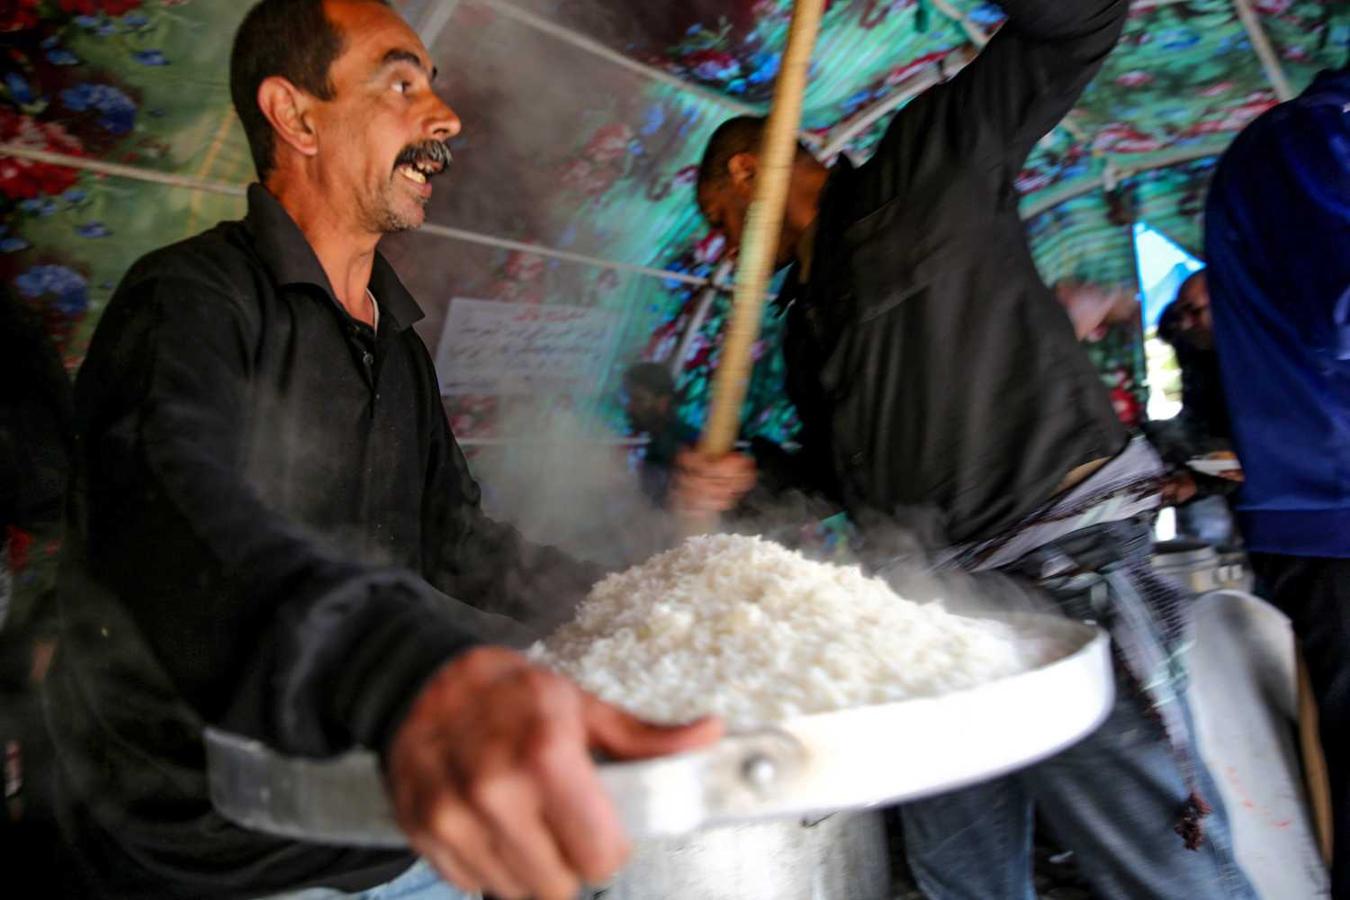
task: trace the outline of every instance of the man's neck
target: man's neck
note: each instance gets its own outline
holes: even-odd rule
[[[804,284],[810,280],[812,268],[821,200],[830,170],[817,162],[803,163],[799,161],[795,173],[786,211],[790,226],[798,234],[793,248],[795,258],[799,265],[799,280]]]
[[[803,231],[796,244],[795,254],[799,267],[798,281],[803,284],[809,283],[811,276],[815,245],[817,220],[813,220],[807,228]]]
[[[273,179],[267,186],[301,230],[324,271],[337,300],[353,318],[374,326],[374,309],[367,294],[377,245],[381,236],[350,223],[351,210],[338,210],[329,200],[329,192],[312,185],[294,181],[283,182]]]

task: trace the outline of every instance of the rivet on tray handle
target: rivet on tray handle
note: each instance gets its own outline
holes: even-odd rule
[[[730,736],[709,751],[705,773],[704,794],[708,812],[712,818],[733,817],[753,811],[763,799],[789,789],[795,777],[804,767],[807,755],[804,746],[787,731],[772,729]]]
[[[771,786],[778,776],[778,768],[774,760],[770,757],[758,752],[746,758],[742,766],[743,777],[752,787],[762,790]]]

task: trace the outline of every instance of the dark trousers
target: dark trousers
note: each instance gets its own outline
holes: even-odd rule
[[[1306,557],[1253,553],[1249,555],[1257,580],[1257,590],[1289,617],[1302,646],[1318,708],[1321,738],[1328,770],[1332,803],[1335,841],[1332,870],[1332,896],[1338,900],[1350,900],[1350,559]]]

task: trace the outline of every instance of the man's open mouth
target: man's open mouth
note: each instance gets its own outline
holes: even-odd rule
[[[397,171],[405,178],[417,184],[426,184],[429,179],[442,172],[444,168],[441,164],[404,164],[397,167]]]
[[[445,171],[452,158],[449,148],[443,142],[429,141],[405,148],[396,161],[395,169],[402,177],[418,185],[425,185],[429,180]]]

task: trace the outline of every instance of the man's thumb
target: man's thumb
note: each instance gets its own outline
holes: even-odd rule
[[[668,755],[688,751],[711,744],[721,737],[724,730],[721,721],[713,717],[707,717],[686,725],[666,726],[645,722],[588,694],[585,699],[585,720],[591,744],[613,758],[630,760]]]

